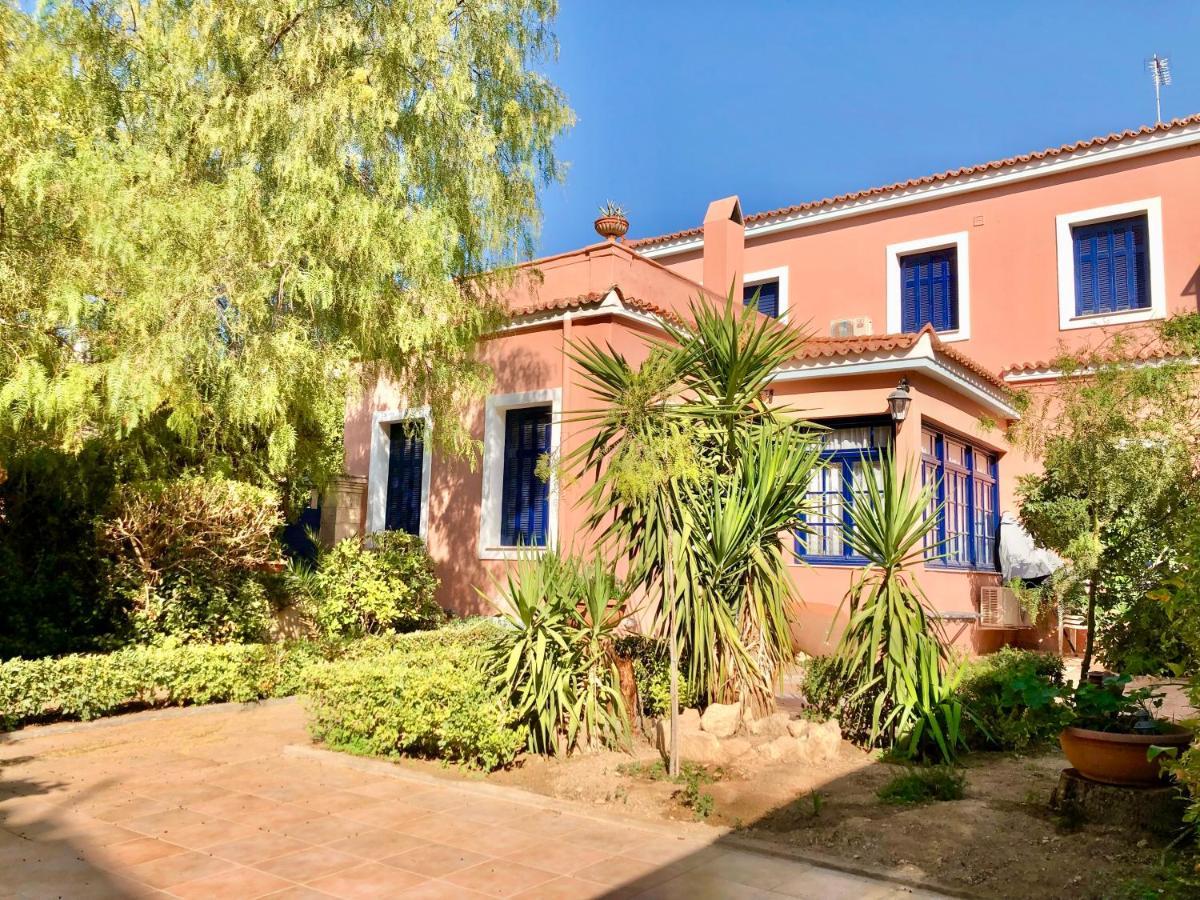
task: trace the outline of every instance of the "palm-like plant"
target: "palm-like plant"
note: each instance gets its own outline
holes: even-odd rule
[[[701,299],[692,303],[688,327],[669,326],[668,341],[652,342],[648,359],[637,369],[616,351],[585,342],[573,347],[573,357],[598,405],[575,417],[590,428],[590,437],[568,461],[595,479],[584,496],[591,510],[589,522],[606,554],[629,564],[632,581],[654,604],[657,632],[682,647],[693,685],[711,699],[728,700],[741,695],[759,707],[769,705],[781,663],[793,653],[788,610],[794,600],[785,566],[784,536],[798,528],[812,470],[820,462],[811,427],[763,399],[777,368],[796,357],[805,336],[749,309],[737,309],[731,294],[721,307]]]
[[[839,674],[849,686],[845,707],[860,710],[869,728],[869,743],[891,747],[904,740],[911,756],[926,742],[934,744],[944,760],[952,760],[959,746],[962,705],[954,698],[955,681],[944,636],[937,620],[930,616],[928,601],[911,571],[922,559],[937,518],[930,512],[933,484],[920,485],[913,468],[901,468],[893,454],[887,454],[874,478],[869,464],[864,459],[862,488],[855,498],[852,526],[845,538],[854,551],[868,560],[868,566],[856,577],[842,602],[850,616],[835,653]]]
[[[556,755],[579,744],[623,744],[627,736],[627,716],[620,688],[613,647],[614,633],[622,618],[628,593],[599,558],[587,564],[549,552],[522,557],[508,573],[503,591],[508,607],[501,610],[507,626],[491,650],[493,676],[528,729],[530,752]]]

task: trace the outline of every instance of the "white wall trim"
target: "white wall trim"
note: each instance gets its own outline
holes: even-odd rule
[[[1060,330],[1066,330],[1145,321],[1166,318],[1167,306],[1161,201],[1160,196],[1146,199],[1104,206],[1081,211],[1058,215],[1056,221]],[[1073,227],[1143,214],[1147,217],[1147,242],[1150,307],[1143,309],[1108,314],[1083,316],[1075,316],[1075,285]]]
[[[500,543],[505,431],[505,413],[511,409],[551,405],[551,430],[550,453],[554,460],[559,456],[561,434],[562,388],[550,388],[525,392],[488,396],[485,406],[484,441],[482,469],[482,491],[478,548],[479,558],[487,560],[512,559],[538,552],[539,548],[524,548],[502,547]],[[547,550],[558,545],[559,484],[552,466],[548,497]]]
[[[432,454],[431,438],[433,426],[430,407],[423,406],[414,408],[378,411],[372,417],[367,495],[367,515],[366,530],[368,534],[385,530],[388,478],[391,443],[391,425],[419,417],[425,420],[422,468],[419,535],[423,540],[427,538]]]
[[[753,287],[771,281],[777,281],[779,286],[778,313],[778,321],[783,322],[788,322],[789,298],[789,278],[787,265],[779,267],[746,273],[743,278],[744,287]]]
[[[902,331],[902,292],[900,259],[904,256],[916,253],[955,247],[957,256],[958,328],[952,331],[939,331],[938,336],[944,343],[970,339],[970,284],[969,237],[966,231],[918,239],[886,246],[886,333],[897,334]]]
[[[620,306],[618,309],[597,307],[589,309],[557,310],[535,313],[513,318],[490,333],[495,334],[511,332],[531,328],[560,323],[569,318],[574,321],[609,316],[648,326],[665,331],[664,322],[657,316]]]
[[[1052,176],[1078,169],[1158,152],[1163,152],[1200,143],[1200,125],[1195,125],[1174,133],[1135,136],[1120,142],[1006,167],[867,196],[852,201],[779,215],[760,222],[748,223],[745,232],[747,242],[754,237],[829,223],[836,220],[992,188],[1036,178]],[[703,246],[703,237],[696,235],[636,251],[649,258],[658,258],[696,250]]]

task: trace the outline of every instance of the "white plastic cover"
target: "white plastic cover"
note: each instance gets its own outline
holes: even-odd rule
[[[1001,516],[999,536],[999,559],[1003,580],[1008,581],[1014,579],[1037,581],[1046,578],[1066,563],[1053,551],[1037,546],[1032,538],[1012,513],[1006,512]]]

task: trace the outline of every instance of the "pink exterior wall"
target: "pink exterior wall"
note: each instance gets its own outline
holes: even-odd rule
[[[964,231],[969,237],[971,313],[971,337],[953,346],[997,372],[1016,363],[1053,359],[1061,341],[1071,346],[1097,341],[1102,328],[1060,331],[1056,230],[1057,215],[1161,196],[1168,312],[1197,311],[1200,263],[1200,149],[1182,148],[983,190],[761,236],[745,235],[744,266],[746,273],[785,266],[789,267],[789,311],[791,322],[808,325],[816,334],[828,334],[831,320],[863,315],[871,317],[876,335],[886,332],[887,246]],[[702,252],[657,257],[657,261],[690,278],[702,279]]]

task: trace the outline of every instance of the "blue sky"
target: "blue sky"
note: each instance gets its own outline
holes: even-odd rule
[[[1042,148],[1154,121],[1153,88],[1143,63],[1154,51],[1170,57],[1175,83],[1163,91],[1164,119],[1200,112],[1200,4],[1192,2],[950,2],[868,3],[677,0],[563,0],[558,21],[560,59],[546,70],[565,91],[580,121],[558,148],[569,165],[565,184],[545,188],[541,254],[557,252],[597,240],[591,225],[598,205],[611,198],[627,207],[633,237],[698,225],[709,200],[736,192],[750,213]]]

